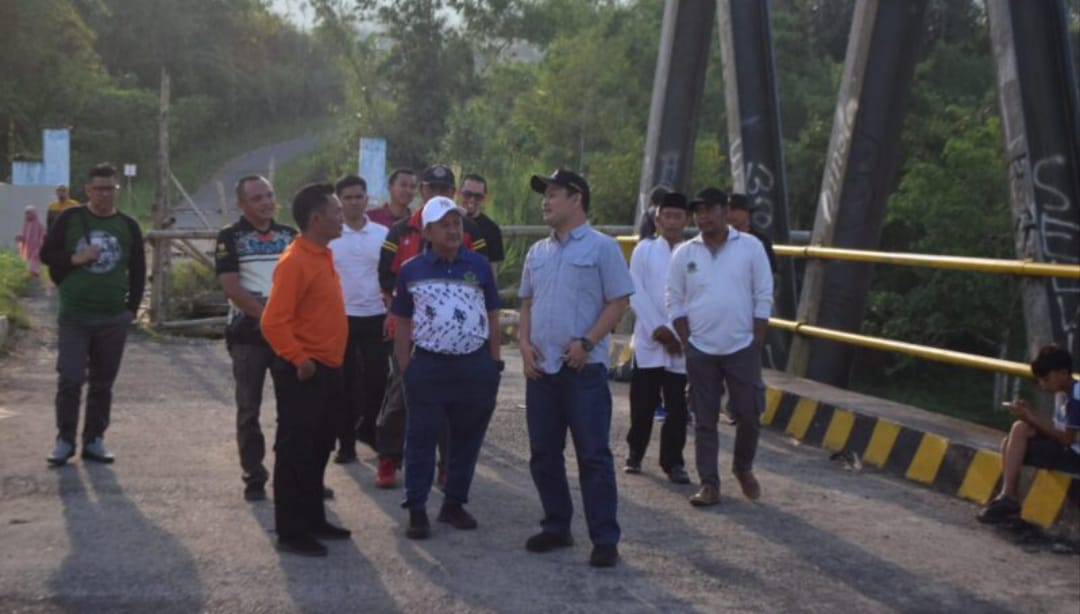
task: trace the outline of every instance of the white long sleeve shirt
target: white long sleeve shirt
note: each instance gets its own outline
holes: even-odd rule
[[[690,333],[690,343],[705,354],[728,355],[746,348],[753,342],[754,319],[768,319],[771,313],[773,300],[773,281],[768,259],[762,244],[751,235],[729,228],[727,240],[714,255],[700,234],[678,246],[671,257],[666,294],[668,314],[672,321],[682,317],[687,317]]]
[[[667,352],[662,345],[652,338],[652,332],[663,325],[674,331],[667,313],[665,302],[665,293],[670,261],[673,251],[668,241],[663,238],[651,238],[640,241],[633,251],[630,261],[630,272],[635,291],[630,298],[630,303],[635,315],[635,322],[632,343],[636,365],[641,368],[662,368],[677,373],[685,374],[685,360],[682,355],[673,355]]]

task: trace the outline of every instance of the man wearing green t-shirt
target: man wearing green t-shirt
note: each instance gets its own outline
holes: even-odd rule
[[[91,169],[85,189],[89,199],[87,206],[71,208],[60,214],[47,232],[41,251],[41,260],[49,266],[50,276],[59,288],[58,381],[56,408],[58,434],[53,451],[46,459],[51,466],[61,466],[74,455],[82,386],[87,383],[86,413],[83,430],[83,459],[110,464],[115,458],[104,448],[103,437],[109,423],[113,383],[119,370],[128,328],[139,306],[145,285],[145,256],[140,228],[135,220],[117,210],[115,205],[118,186],[116,169],[110,164],[99,164]]]

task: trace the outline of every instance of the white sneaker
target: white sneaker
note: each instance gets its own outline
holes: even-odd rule
[[[67,460],[74,456],[75,452],[75,448],[74,444],[61,438],[57,438],[53,449],[47,458],[48,464],[52,466],[60,466],[65,464]]]
[[[115,459],[113,455],[108,452],[104,445],[102,438],[98,437],[83,444],[82,459],[103,463],[112,463]]]

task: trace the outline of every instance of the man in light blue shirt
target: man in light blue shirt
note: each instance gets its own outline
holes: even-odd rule
[[[589,564],[598,567],[615,566],[620,530],[617,520],[617,493],[612,455],[609,445],[612,401],[607,382],[608,336],[627,309],[634,286],[617,242],[590,227],[586,218],[591,194],[587,182],[574,172],[560,169],[548,177],[533,175],[530,187],[542,195],[543,220],[552,228],[551,236],[534,244],[527,255],[519,294],[522,300],[519,339],[527,381],[526,410],[531,452],[530,470],[544,509],[541,532],[528,539],[525,547],[532,552],[544,552],[573,544],[570,527],[573,508],[563,459],[567,428],[572,434],[578,460],[581,491],[590,538],[594,545]]]

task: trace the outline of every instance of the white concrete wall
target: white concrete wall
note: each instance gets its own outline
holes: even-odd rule
[[[16,186],[0,183],[0,248],[15,248],[15,237],[21,230],[24,217],[23,211],[27,205],[34,205],[43,224],[46,218],[46,211],[49,203],[55,200],[55,186]]]

